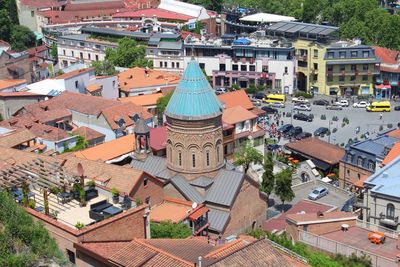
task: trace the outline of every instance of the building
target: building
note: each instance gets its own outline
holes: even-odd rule
[[[0,50],[0,79],[23,79],[27,81],[27,83],[31,83],[33,79],[32,78],[31,70],[32,70],[29,58],[29,54],[25,51],[21,52],[14,52],[10,51]]]
[[[380,73],[375,76],[376,83],[375,86],[375,94],[377,98],[389,98],[393,96],[399,97],[400,95],[400,51],[391,50],[383,47],[374,46],[376,56],[381,60],[380,69]]]
[[[336,34],[338,28],[330,26],[303,23],[299,22],[279,22],[272,25],[267,28],[267,34],[274,37],[282,38],[286,38],[293,41],[293,45],[296,50],[295,55],[298,61],[297,78],[297,86],[299,90],[304,91],[311,92],[315,94],[348,96],[351,95],[365,95],[373,93],[373,76],[379,72],[379,68],[375,65],[379,64],[379,59],[375,56],[373,48],[365,45],[361,45],[359,41],[338,41]]]
[[[31,93],[27,92],[0,92],[0,113],[3,119],[9,119],[16,112],[23,107],[30,104],[45,100],[45,96]]]
[[[171,88],[175,88],[178,84],[180,80],[180,76],[177,74],[164,71],[155,70],[144,68],[135,67],[127,70],[118,74],[119,89],[120,93],[120,97],[137,96],[139,95],[152,94],[160,92],[164,89]]]
[[[133,96],[119,98],[118,100],[122,102],[129,102],[145,107],[153,116],[157,116],[158,114],[157,107],[157,103],[158,99],[165,96],[161,93],[155,93],[153,94],[148,94]]]
[[[153,68],[157,70],[169,71],[174,72],[182,72],[184,69],[183,54],[184,56],[183,43],[181,36],[182,35],[169,33],[156,33],[150,37],[146,51],[146,58],[153,61]]]
[[[16,92],[21,90],[27,86],[27,81],[24,79],[1,79],[0,82],[0,91],[1,93],[12,92]]]
[[[54,60],[51,56],[51,49],[49,46],[45,45],[39,45],[41,46],[34,47],[27,50],[30,60],[32,67],[32,77],[33,81],[31,82],[39,81],[50,77],[50,75],[54,76],[54,65],[53,67]],[[49,72],[52,71],[52,73]]]
[[[391,130],[393,131],[381,135],[374,139],[370,139],[362,141],[349,145],[345,149],[345,156],[340,160],[339,173],[339,181],[341,188],[350,187],[358,181],[363,181],[368,177],[378,170],[381,164],[392,148],[400,139],[399,130]]]
[[[192,60],[184,71],[181,81],[175,90],[169,102],[165,112],[167,132],[166,149],[166,158],[149,155],[145,158],[143,154],[131,162],[131,166],[136,169],[146,170],[159,179],[165,181],[164,191],[166,196],[183,199],[205,205],[209,210],[208,214],[209,228],[210,233],[225,235],[239,233],[258,226],[265,217],[266,203],[264,196],[258,191],[258,184],[244,173],[226,167],[223,152],[223,108],[196,61]]]
[[[59,63],[59,68],[64,68],[69,66],[79,61],[83,62],[90,65],[94,61],[105,61],[105,52],[107,48],[114,49],[118,48],[118,44],[107,41],[96,39],[92,37],[88,34],[77,34],[75,35],[69,35],[59,36],[57,39],[57,48]]]
[[[104,143],[105,137],[105,135],[94,130],[85,126],[81,126],[73,130],[72,131],[73,134],[81,136],[87,141],[88,147],[90,147],[98,145]]]
[[[36,143],[35,141],[37,137],[36,135],[27,129],[23,130],[16,130],[5,133],[0,134],[0,147],[12,148],[22,150],[29,149],[33,147],[35,147]]]
[[[291,43],[262,37],[242,38],[236,39],[236,35],[226,35],[221,38],[205,40],[189,36],[185,39],[184,46],[185,53],[184,62],[185,67],[188,63],[193,55],[199,63],[201,68],[206,72],[207,76],[211,76],[213,86],[231,87],[235,84],[241,88],[247,88],[251,85],[256,86],[265,86],[269,89],[275,90],[287,94],[292,94],[296,84],[296,60],[294,56],[294,48]]]

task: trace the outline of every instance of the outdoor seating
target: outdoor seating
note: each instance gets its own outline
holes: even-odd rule
[[[89,217],[92,219],[96,221],[100,221],[105,219],[105,217],[102,211],[112,206],[112,204],[108,203],[107,200],[103,200],[99,202],[91,205],[90,204]]]
[[[89,189],[85,191],[85,201],[88,201],[97,197],[98,197],[98,190],[96,189]]]

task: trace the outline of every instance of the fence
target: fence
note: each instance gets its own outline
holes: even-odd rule
[[[378,225],[364,221],[357,219],[357,226],[371,231],[374,232],[378,232],[376,231],[382,232],[387,236],[392,238],[397,239],[399,234],[399,231],[394,230]]]
[[[307,232],[300,230],[299,233],[299,241],[319,249],[332,253],[337,254],[341,254],[346,256],[350,256],[354,254],[359,257],[365,255],[370,258],[373,266],[378,267],[397,267],[398,265],[397,261],[393,259],[389,259],[370,252],[353,247],[336,241]]]

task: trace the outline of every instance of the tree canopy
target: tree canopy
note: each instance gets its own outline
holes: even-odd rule
[[[276,177],[275,193],[280,199],[282,203],[282,212],[284,209],[284,204],[285,202],[293,200],[295,196],[293,191],[291,187],[292,187],[292,171],[289,167],[276,174],[275,179]]]
[[[184,224],[180,223],[175,224],[170,221],[163,221],[159,223],[154,223],[152,222],[150,223],[151,237],[156,239],[158,238],[162,238],[181,239],[186,238],[192,235],[192,232],[188,226]]]
[[[11,34],[11,40],[10,38],[11,45],[13,50],[18,51],[22,51],[35,46],[36,38],[36,37],[32,31],[28,28],[24,26],[18,25],[14,27],[13,28]]]
[[[172,92],[158,99],[157,100],[157,107],[158,113],[162,114],[165,110],[172,96]]]
[[[51,238],[49,234],[42,224],[36,222],[26,213],[24,209],[17,204],[7,192],[3,191],[0,194],[0,266],[28,266],[49,265],[55,262],[62,266],[66,261],[62,253],[57,246],[55,241]]]
[[[105,61],[93,61],[92,63],[92,67],[94,67],[96,76],[104,76],[113,75],[117,73],[117,72],[114,65],[109,61],[107,60],[103,60]]]
[[[145,46],[141,45],[138,45],[136,41],[132,39],[126,37],[118,40],[118,48],[114,49],[110,48],[106,49],[106,58],[109,62],[115,66],[131,68],[132,67],[147,67],[150,63],[145,57],[146,55]]]
[[[251,164],[262,164],[263,160],[263,156],[249,141],[244,143],[243,143],[234,154],[233,156],[234,162],[233,162],[235,166],[243,166],[245,174],[247,172]]]
[[[273,159],[272,152],[268,152],[264,160],[263,167],[264,171],[262,175],[262,181],[260,187],[260,191],[266,193],[269,199],[270,194],[273,192],[275,185],[275,177],[273,173]]]

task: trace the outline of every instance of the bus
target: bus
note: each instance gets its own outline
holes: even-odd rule
[[[286,99],[284,94],[270,94],[266,96],[263,100],[263,102],[268,103],[278,103],[276,102],[284,103]]]
[[[373,102],[365,109],[369,112],[390,112],[391,110],[391,105],[389,101],[384,101],[380,102]]]

